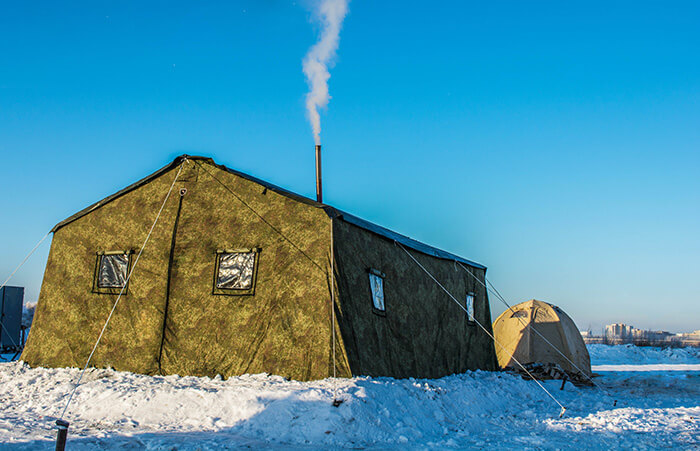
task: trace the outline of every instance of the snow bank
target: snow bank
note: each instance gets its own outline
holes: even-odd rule
[[[616,443],[639,448],[686,448],[700,443],[700,374],[676,372],[663,375],[648,373],[608,373],[596,379],[603,390],[570,386],[559,392],[560,381],[544,381],[545,386],[569,409],[563,419],[558,418],[559,408],[536,384],[508,374],[477,371],[435,380],[400,380],[385,378],[330,379],[303,383],[263,374],[231,378],[155,377],[105,370],[90,370],[78,391],[65,418],[72,423],[69,434],[70,449],[217,449],[238,447],[304,449],[335,447],[404,448],[448,448],[549,449],[574,448],[607,450]],[[31,368],[18,362],[0,364],[0,448],[27,449],[50,449],[56,433],[53,424],[77,378],[78,370]],[[335,392],[344,402],[337,408],[331,405]]]
[[[619,372],[623,371],[627,372],[631,371],[638,372],[642,371],[647,372],[657,372],[680,371],[685,372],[696,371],[700,371],[700,364],[640,364],[638,365],[593,365],[591,369],[595,372],[600,372],[615,371]]]
[[[635,364],[700,364],[700,348],[695,348],[691,347],[681,348],[639,347],[629,344],[617,345],[591,344],[587,346],[591,359],[591,365],[612,365]]]

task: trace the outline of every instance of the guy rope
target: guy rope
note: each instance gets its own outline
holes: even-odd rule
[[[482,330],[504,351],[510,355],[513,360],[518,364],[527,375],[529,375],[536,384],[561,408],[559,416],[561,419],[566,411],[566,409],[530,372],[510,353],[507,350],[499,341],[495,339],[494,335],[487,330],[475,317],[471,317]],[[400,243],[394,240],[394,244],[402,248],[407,255],[455,302],[465,313],[469,314],[467,310],[424,266]]]
[[[1,290],[5,286],[19,270],[40,246],[52,232],[48,231],[44,236],[32,249],[25,257],[21,262],[14,270],[5,280],[0,287]],[[20,347],[14,340],[11,333],[6,335],[17,349],[20,349]]]
[[[99,335],[73,389],[68,398],[59,418],[56,422],[59,429],[57,440],[57,451],[62,444],[61,451],[65,445],[66,436],[69,423],[63,420],[67,410],[79,386],[93,356],[113,315],[127,285],[138,263],[144,249],[149,240],[156,225],[178,179],[184,165],[189,161],[185,158],[180,165],[171,185],[149,231],[126,278],[125,282],[118,295]]]
[[[332,405],[337,407],[344,401],[337,396],[337,376],[336,345],[337,341],[335,324],[336,320],[335,309],[335,260],[333,246],[333,221],[330,222],[330,235],[331,239],[330,258],[330,276],[328,276],[328,271],[320,265],[299,246],[274,225],[260,213],[208,170],[206,166],[197,162],[198,166],[208,175],[224,189],[260,219],[266,225],[283,239],[294,249],[306,258],[306,260],[319,270],[324,272],[329,280],[330,291],[331,327],[332,353],[331,357],[333,365],[333,398]]]
[[[48,231],[44,236],[34,247],[27,255],[22,261],[15,269],[5,280],[0,286],[0,290],[1,289],[6,286],[6,285],[20,268],[23,266],[30,257],[40,246],[52,232]]]
[[[569,363],[578,370],[580,374],[587,378],[593,385],[614,401],[613,406],[617,406],[617,401],[602,387],[598,384],[579,367],[572,361],[542,334],[535,328],[528,325],[522,318],[518,317],[519,322],[525,327],[529,327],[533,331]],[[479,279],[467,268],[459,262],[456,262],[458,265],[480,284],[486,289],[496,296],[496,298],[506,305],[509,310],[514,313],[513,309],[492,283],[487,279],[485,279],[487,284],[485,284]]]

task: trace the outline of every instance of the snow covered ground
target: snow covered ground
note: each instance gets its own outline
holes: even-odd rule
[[[639,347],[629,344],[615,346],[600,344],[590,344],[588,347],[592,365],[617,364],[696,364],[700,363],[700,348],[691,348],[693,347],[678,348]]]
[[[68,449],[157,449],[200,450],[230,448],[316,449],[323,448],[421,449],[426,448],[484,449],[700,449],[700,370],[665,371],[673,365],[700,365],[698,349],[668,350],[619,346],[591,345],[590,350],[594,366],[614,369],[619,365],[657,365],[656,371],[620,371],[598,370],[596,381],[602,388],[577,388],[569,384],[560,392],[560,381],[544,381],[546,388],[568,408],[565,416],[559,419],[559,407],[534,383],[506,373],[473,372],[434,380],[401,380],[363,377],[302,383],[265,375],[248,375],[234,378],[152,377],[108,370],[90,370],[65,416],[70,423]],[[78,369],[31,369],[20,362],[0,363],[0,449],[53,449],[55,437],[54,421],[77,379]],[[335,391],[344,402],[338,407],[331,406]]]
[[[591,355],[592,366],[593,372],[615,372],[628,371],[639,372],[643,371],[656,372],[681,371],[681,372],[700,371],[700,348],[671,348],[637,347],[631,344],[612,346],[597,344],[587,346]]]

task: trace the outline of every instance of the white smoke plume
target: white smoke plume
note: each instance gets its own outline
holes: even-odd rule
[[[347,13],[349,0],[317,0],[313,3],[315,18],[321,24],[322,28],[319,40],[309,51],[303,61],[303,69],[310,90],[307,94],[306,99],[307,114],[312,127],[315,143],[320,146],[320,135],[321,129],[319,108],[325,108],[329,101],[328,79],[330,78],[329,67],[332,67],[333,59],[339,44],[339,35],[344,18]]]

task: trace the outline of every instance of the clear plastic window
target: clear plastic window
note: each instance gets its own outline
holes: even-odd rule
[[[216,283],[216,288],[221,289],[248,290],[253,287],[256,252],[235,252],[233,253],[225,253],[219,254],[219,262]]]
[[[123,254],[113,254],[101,255],[100,259],[97,286],[99,288],[123,288],[126,284],[128,267],[129,265],[129,256],[128,252]]]
[[[384,292],[383,287],[383,277],[373,272],[369,272],[369,279],[371,291],[372,296],[373,306],[377,311],[381,312],[385,312]]]
[[[475,321],[474,312],[474,304],[475,298],[473,293],[468,293],[466,297],[465,308],[466,306],[467,314],[467,319],[470,323]]]

